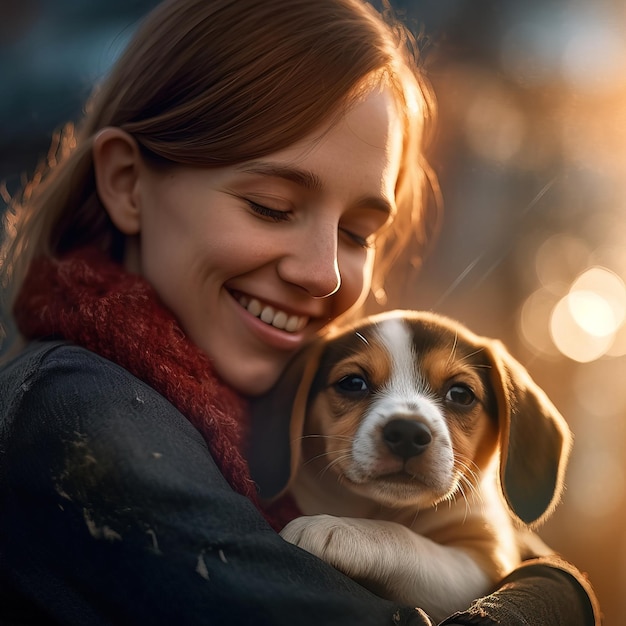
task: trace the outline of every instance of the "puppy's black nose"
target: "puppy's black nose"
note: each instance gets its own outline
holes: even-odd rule
[[[407,459],[422,454],[426,449],[432,440],[432,435],[430,429],[424,424],[413,420],[403,419],[393,419],[384,426],[382,432],[384,441],[393,454],[402,458]]]

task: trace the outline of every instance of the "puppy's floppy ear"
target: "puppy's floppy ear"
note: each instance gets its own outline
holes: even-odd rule
[[[258,486],[262,499],[273,499],[281,495],[287,488],[300,461],[300,446],[309,393],[325,346],[323,339],[318,339],[297,354],[288,365],[276,385],[266,394],[254,400],[251,409],[251,430],[248,454],[248,460],[251,474]]]
[[[500,435],[500,481],[503,493],[510,509],[520,520],[529,525],[538,523],[550,514],[560,498],[563,487],[563,480],[571,445],[571,434],[566,422],[544,392],[531,378],[525,368],[512,357],[499,341],[490,341],[488,349],[491,353],[493,364],[491,375],[497,398]]]

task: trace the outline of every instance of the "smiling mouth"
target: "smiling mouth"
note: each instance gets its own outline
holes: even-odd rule
[[[292,315],[263,303],[255,298],[250,298],[242,294],[237,294],[235,296],[240,305],[252,315],[256,317],[265,323],[276,328],[290,333],[294,333],[302,330],[307,324],[310,318],[307,316]]]

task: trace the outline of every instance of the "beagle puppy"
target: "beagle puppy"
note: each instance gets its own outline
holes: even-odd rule
[[[529,529],[546,519],[559,500],[571,439],[565,420],[520,364],[497,341],[475,335],[457,322],[429,312],[391,311],[326,334],[298,355],[271,393],[259,400],[253,410],[255,448],[249,462],[263,497],[276,498],[288,490],[304,515],[288,523],[281,533],[285,539],[314,554],[378,594],[405,605],[422,607],[437,622],[487,593],[528,554],[528,541],[537,540]],[[268,449],[277,463],[267,466]]]

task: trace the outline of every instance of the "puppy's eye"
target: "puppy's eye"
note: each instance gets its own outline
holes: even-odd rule
[[[362,395],[367,393],[369,390],[368,384],[365,378],[359,375],[346,375],[334,384],[335,388],[340,392],[346,394]]]
[[[468,386],[461,384],[455,384],[447,391],[445,399],[449,402],[466,407],[471,405],[476,401],[476,397],[472,390]]]

